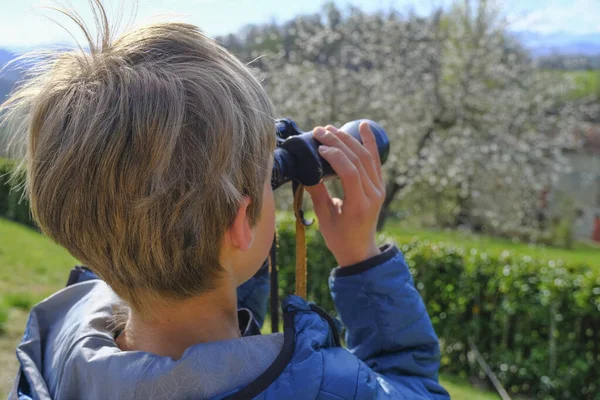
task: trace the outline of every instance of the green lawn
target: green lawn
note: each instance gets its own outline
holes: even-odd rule
[[[574,79],[576,86],[576,88],[573,94],[574,98],[579,98],[594,94],[600,94],[600,70],[586,70],[584,71],[566,71],[565,74],[566,74]]]
[[[571,264],[586,264],[590,266],[600,266],[600,246],[595,246],[582,243],[576,243],[573,250],[514,242],[509,240],[481,235],[477,235],[467,232],[445,230],[428,230],[396,222],[391,222],[386,225],[385,231],[392,236],[400,243],[408,242],[414,239],[427,240],[434,242],[442,242],[466,248],[474,248],[490,254],[497,255],[507,250],[518,254],[531,256],[547,260],[562,260]]]
[[[571,99],[578,99],[592,95],[600,95],[600,70],[571,70],[567,71],[563,70],[550,70],[549,73],[553,74],[557,74],[558,77],[566,76],[573,79],[575,87],[568,97]]]
[[[32,302],[36,302],[64,286],[68,277],[68,271],[78,262],[64,250],[33,230],[3,219],[0,222],[0,288],[0,292],[5,299],[9,295],[18,297],[29,296]]]
[[[66,282],[70,269],[78,263],[65,251],[35,231],[4,219],[0,219],[0,290],[0,315],[4,309],[7,315],[3,331],[0,335],[0,392],[0,398],[6,398],[12,384],[18,365],[14,354],[15,348],[21,338],[27,318],[27,310],[34,304],[50,294],[62,288]],[[477,400],[490,400],[500,398],[492,394],[475,389],[462,379],[452,376],[442,375],[441,380],[454,399]]]
[[[4,325],[4,332],[0,334],[0,398],[6,398],[17,369],[17,364],[15,356],[15,348],[21,337],[27,320],[28,310],[31,306],[64,286],[68,277],[69,270],[77,263],[68,253],[34,230],[0,218],[0,326],[4,315],[8,319]]]
[[[469,383],[458,377],[444,374],[441,373],[440,380],[445,389],[449,392],[452,400],[501,400],[500,396],[494,393],[477,389],[467,384]]]

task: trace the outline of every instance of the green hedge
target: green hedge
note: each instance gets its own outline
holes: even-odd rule
[[[14,165],[11,161],[0,158],[0,216],[32,227],[37,227],[31,217],[30,209],[28,199],[23,195],[25,183],[25,174],[21,173],[16,175],[13,174],[14,169]]]
[[[600,274],[585,266],[567,266],[557,261],[544,262],[527,257],[515,256],[507,252],[498,257],[489,256],[474,249],[469,251],[441,244],[422,242],[401,245],[417,285],[423,297],[442,346],[442,371],[468,376],[486,377],[474,360],[466,339],[471,338],[488,363],[509,392],[539,399],[600,399],[600,344],[598,340],[600,329]],[[332,312],[333,306],[327,285],[327,278],[335,261],[329,252],[316,228],[309,228],[307,232],[308,252],[308,297]],[[280,295],[293,294],[295,257],[294,224],[290,217],[281,217],[278,222],[279,243],[278,260],[280,271]]]

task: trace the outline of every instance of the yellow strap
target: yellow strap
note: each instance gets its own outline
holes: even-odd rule
[[[306,249],[305,226],[303,222],[303,217],[301,213],[304,188],[303,184],[299,184],[294,194],[294,211],[296,219],[296,277],[295,281],[296,289],[296,294],[306,300],[307,290],[307,266]]]

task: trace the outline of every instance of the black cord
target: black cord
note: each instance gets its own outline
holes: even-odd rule
[[[270,300],[271,322],[272,332],[276,334],[279,330],[279,307],[278,284],[277,252],[277,237],[275,232],[275,234],[270,252]]]

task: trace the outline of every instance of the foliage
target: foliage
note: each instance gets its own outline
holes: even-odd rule
[[[509,392],[544,399],[594,399],[600,372],[594,365],[600,361],[600,346],[594,338],[600,330],[600,272],[583,265],[566,265],[561,261],[535,259],[528,256],[518,256],[506,251],[498,255],[490,255],[474,249],[468,250],[448,245],[423,241],[402,244],[402,248],[442,344],[442,370],[449,373],[486,378],[474,361],[466,340],[471,338]],[[326,283],[331,269],[336,264],[315,228],[307,230],[308,253],[309,299],[324,305],[327,310],[333,311],[333,306]],[[278,226],[279,238],[278,261],[282,294],[293,293],[294,257],[294,223],[287,217],[280,217]]]
[[[507,389],[515,394],[533,395],[537,398],[561,398],[592,399],[597,390],[598,372],[593,366],[598,360],[598,345],[592,336],[600,329],[600,276],[587,267],[577,266],[569,268],[558,262],[543,263],[529,257],[519,257],[506,253],[496,258],[474,250],[467,252],[457,248],[424,242],[408,251],[407,259],[414,275],[417,286],[422,292],[437,332],[443,341],[443,365],[448,372],[477,373],[483,378],[471,359],[466,341],[470,336]]]
[[[14,174],[14,164],[10,161],[0,158],[0,217],[7,218],[32,227],[36,226],[31,217],[29,202],[26,196],[24,196],[25,182],[25,177],[24,172]]]

